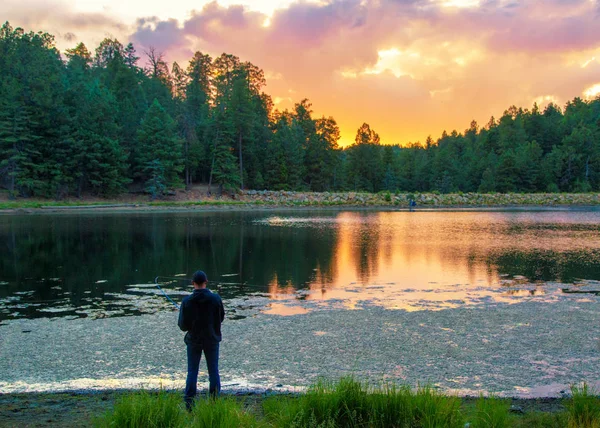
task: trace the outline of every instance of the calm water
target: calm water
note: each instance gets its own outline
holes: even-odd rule
[[[23,317],[104,317],[127,316],[173,309],[153,285],[155,276],[184,278],[200,268],[207,272],[212,287],[219,290],[234,317],[245,317],[258,310],[283,315],[306,312],[317,307],[352,307],[368,304],[407,310],[437,309],[494,301],[509,301],[544,295],[550,300],[567,283],[599,289],[594,282],[600,280],[600,212],[596,210],[564,210],[560,211],[454,212],[424,212],[314,211],[108,214],[0,216],[0,322]],[[186,280],[172,281],[161,279],[165,289],[176,302],[189,290]]]

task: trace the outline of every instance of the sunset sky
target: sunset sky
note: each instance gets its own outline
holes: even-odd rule
[[[0,19],[28,30],[42,30],[55,34],[58,48],[63,50],[83,41],[92,51],[105,36],[117,37],[123,43],[132,41],[140,54],[150,46],[165,53],[168,60],[185,64],[197,49],[215,56],[223,52],[232,53],[262,68],[267,76],[266,92],[272,96],[278,109],[290,108],[304,97],[310,99],[316,116],[333,116],[342,129],[342,146],[353,142],[357,128],[365,121],[379,133],[383,143],[423,142],[429,133],[436,139],[444,129],[464,131],[474,119],[484,126],[492,115],[497,117],[512,104],[531,108],[534,102],[545,106],[550,100],[560,105],[577,96],[590,98],[600,94],[600,2],[596,0],[352,0],[316,1],[222,0],[215,2],[182,0],[167,2],[132,0],[3,0],[0,4]]]

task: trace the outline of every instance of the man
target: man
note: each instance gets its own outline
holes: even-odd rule
[[[183,299],[180,310],[178,325],[181,330],[187,332],[184,339],[187,346],[187,363],[188,367],[185,392],[185,401],[187,409],[191,409],[197,390],[197,382],[199,366],[202,352],[204,352],[209,376],[209,394],[214,397],[218,396],[221,388],[218,365],[219,351],[219,344],[221,340],[221,323],[224,319],[224,310],[222,301],[219,295],[214,293],[207,288],[207,275],[202,271],[196,271],[193,276],[192,283],[194,290],[192,294]]]

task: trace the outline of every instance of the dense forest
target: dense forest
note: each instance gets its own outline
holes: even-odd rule
[[[291,111],[276,110],[270,97],[262,91],[266,83],[262,69],[225,52],[216,59],[197,51],[185,69],[175,62],[169,67],[162,54],[153,49],[139,54],[131,43],[125,46],[115,39],[105,38],[93,53],[82,43],[60,55],[50,34],[28,32],[5,23],[0,30],[0,183],[11,196],[42,196],[56,198],[89,194],[109,196],[128,191],[144,191],[157,198],[172,189],[206,182],[213,191],[248,189],[327,191],[331,190],[475,192],[583,192],[600,190],[600,97],[590,101],[575,98],[563,108],[551,103],[542,110],[536,105],[530,110],[510,106],[499,119],[492,117],[483,128],[473,121],[465,132],[444,132],[440,138],[403,146],[381,145],[378,134],[365,123],[358,129],[353,146],[338,148],[339,129],[333,117],[314,118],[309,100],[300,100]]]

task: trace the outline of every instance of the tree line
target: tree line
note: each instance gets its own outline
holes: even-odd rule
[[[144,191],[157,198],[175,188],[206,182],[214,192],[237,189],[394,191],[485,192],[594,191],[600,189],[600,97],[593,100],[572,99],[563,109],[551,103],[542,110],[511,107],[498,119],[493,118],[482,128],[475,121],[463,132],[444,132],[440,138],[406,146],[380,144],[380,136],[365,123],[358,129],[354,145],[339,148],[340,129],[333,117],[315,117],[308,99],[300,100],[291,110],[277,111],[270,96],[262,92],[266,84],[263,69],[225,53],[215,58],[197,51],[185,69],[175,62],[169,67],[162,53],[152,49],[138,55],[133,44],[123,45],[117,39],[105,38],[93,53],[82,43],[60,55],[51,34],[14,29],[7,21],[0,29],[0,182],[11,196],[43,196],[57,198],[90,194],[109,196],[128,191]]]

